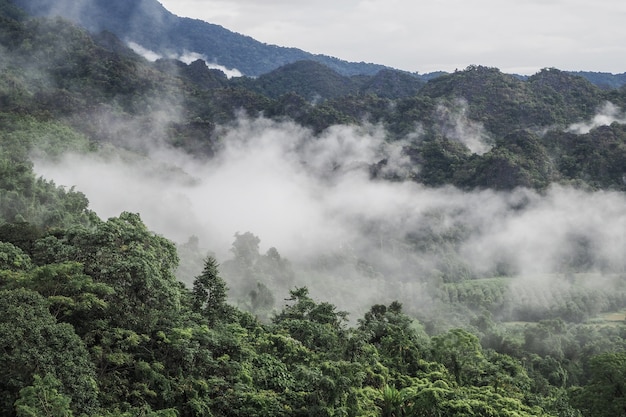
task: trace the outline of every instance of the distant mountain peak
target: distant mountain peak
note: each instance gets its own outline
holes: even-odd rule
[[[171,13],[155,0],[13,0],[15,4],[34,16],[59,16],[75,22],[92,32],[110,31],[124,41],[136,43],[165,57],[181,55],[186,51],[194,52],[206,57],[210,63],[237,70],[248,76],[258,76],[290,63],[303,60],[312,60],[323,64],[343,75],[373,75],[386,66],[366,63],[353,63],[329,56],[312,54],[298,49],[265,44],[247,36],[233,32],[221,26],[195,19],[179,17]]]

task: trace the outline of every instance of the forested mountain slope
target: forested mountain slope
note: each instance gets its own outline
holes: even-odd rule
[[[157,0],[108,0],[13,0],[14,4],[23,8],[32,15],[49,17],[60,16],[73,21],[95,33],[105,30],[114,33],[126,42],[131,41],[167,57],[171,55],[180,56],[186,51],[193,52],[209,57],[217,64],[238,70],[248,76],[257,76],[271,71],[283,65],[301,60],[315,60],[345,75],[365,74],[372,75],[385,67],[381,65],[362,63],[352,63],[333,57],[313,54],[297,49],[265,44],[217,25],[194,19],[178,17],[169,12]]]
[[[626,138],[626,90],[601,90],[582,78],[550,68],[524,80],[501,73],[498,69],[475,66],[422,83],[389,69],[370,76],[348,77],[309,61],[287,65],[258,78],[230,79],[199,60],[189,65],[169,59],[147,62],[109,32],[94,34],[63,19],[30,18],[6,1],[0,1],[0,382],[1,416],[435,416],[620,416],[624,414],[623,380],[626,370],[624,253]],[[253,224],[285,246],[262,249],[257,232],[234,228]],[[216,248],[223,223],[232,245],[223,253]],[[133,213],[118,206],[118,202],[144,202],[145,212]],[[75,182],[57,183],[41,175],[43,171],[68,178]],[[118,212],[104,220],[97,211],[110,207]]]

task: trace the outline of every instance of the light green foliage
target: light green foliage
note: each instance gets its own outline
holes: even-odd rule
[[[433,358],[446,366],[449,371],[454,377],[456,382],[460,385],[469,385],[480,384],[487,365],[479,340],[476,336],[462,329],[453,329],[448,332],[432,338],[432,350]]]
[[[75,262],[66,262],[59,264],[49,264],[35,269],[29,275],[29,279],[22,283],[24,287],[32,289],[47,298],[51,314],[58,320],[70,323],[82,335],[85,321],[103,317],[108,307],[106,299],[114,294],[113,288],[107,284],[94,282],[92,278],[84,274],[82,264]]]
[[[496,392],[490,387],[457,387],[439,379],[422,378],[424,379],[413,379],[409,385],[399,389],[393,386],[386,385],[377,392],[376,400],[381,416],[417,416],[421,417],[442,416],[455,416],[462,417],[479,416],[508,417],[513,416],[517,417],[548,416],[541,408],[528,406],[521,401]]]
[[[51,120],[43,121],[30,116],[24,116],[18,117],[0,113],[0,119],[5,126],[0,136],[3,151],[16,155],[23,153],[28,153],[39,158],[50,158],[55,159],[60,157],[65,153],[87,153],[94,147],[87,137],[70,126],[59,121]]]
[[[19,248],[8,242],[0,242],[0,270],[26,271],[33,267],[30,257]]]
[[[13,222],[27,221],[42,227],[57,227],[80,222],[84,223],[88,222],[87,198],[73,189],[67,190],[41,178],[36,178],[32,168],[31,156],[36,153],[57,158],[61,153],[69,151],[78,152],[85,152],[90,147],[88,139],[62,123],[50,121],[43,122],[29,116],[17,116],[0,112],[0,221]]]
[[[38,375],[34,375],[34,380],[33,385],[21,389],[19,398],[15,402],[17,417],[72,417],[73,414],[70,408],[70,399],[57,391],[62,384],[51,374],[47,374],[43,379]]]

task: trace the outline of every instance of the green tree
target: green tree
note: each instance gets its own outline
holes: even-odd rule
[[[78,334],[82,336],[90,329],[94,321],[104,319],[109,309],[108,299],[114,294],[113,288],[105,283],[97,282],[83,272],[83,265],[77,262],[66,262],[57,264],[50,264],[36,268],[30,272],[25,280],[20,284],[24,287],[36,291],[48,300],[50,313],[59,321],[70,323]]]
[[[77,261],[83,265],[84,273],[92,278],[96,282],[108,285],[115,291],[104,299],[109,305],[107,313],[112,326],[129,329],[139,332],[149,332],[156,324],[167,322],[178,317],[181,308],[182,286],[176,279],[174,273],[178,260],[175,245],[165,238],[149,231],[138,215],[125,212],[118,217],[111,218],[107,221],[95,220],[90,228],[80,226],[67,230],[63,235],[46,240],[46,248],[41,250],[45,257],[47,263],[53,262]]]
[[[335,306],[326,302],[317,303],[310,297],[308,288],[302,287],[290,291],[291,296],[288,300],[293,303],[285,306],[283,310],[274,317],[272,321],[279,329],[287,330],[291,336],[303,343],[308,349],[343,355],[342,351],[345,347],[346,335],[344,326],[347,319],[347,312],[337,311]]]
[[[34,374],[50,374],[60,381],[59,392],[71,399],[71,410],[77,414],[93,414],[97,406],[97,397],[96,376],[86,348],[71,326],[66,323],[57,323],[49,313],[47,300],[36,292],[25,289],[0,291],[0,353],[0,414],[4,416],[13,416],[15,412],[13,406],[23,388],[33,385]]]
[[[15,402],[15,406],[17,417],[72,417],[73,414],[70,408],[70,398],[60,393],[59,389],[61,385],[60,381],[51,374],[47,374],[43,379],[38,375],[34,375],[34,379],[33,384],[20,390],[19,397]]]
[[[404,388],[399,390],[392,386],[386,384],[381,390],[381,397],[380,401],[381,417],[401,417],[406,415],[408,402],[409,404],[412,399],[412,391],[408,388]]]
[[[215,258],[211,257],[206,257],[204,264],[204,268],[201,274],[195,278],[192,290],[192,306],[193,310],[199,313],[208,320],[209,324],[213,325],[217,321],[221,319],[226,319],[226,315],[231,312],[227,303],[227,287],[225,282],[219,275],[218,264]]]
[[[592,379],[588,384],[577,390],[574,390],[572,395],[574,404],[588,417],[622,417],[626,416],[626,351],[606,353],[593,357],[590,364]]]
[[[402,310],[402,304],[396,301],[387,306],[383,305],[373,305],[359,322],[357,336],[375,347],[380,355],[380,359],[383,365],[400,373],[414,375],[418,373],[424,366],[423,359],[427,351],[429,342],[427,336],[417,321],[404,314]]]
[[[481,346],[477,337],[465,330],[461,329],[453,329],[443,334],[435,336],[431,339],[432,343],[432,353],[435,360],[445,365],[459,385],[471,385],[480,383],[488,367],[488,363],[483,354]]]
[[[19,248],[8,242],[0,242],[0,270],[11,270],[13,271],[28,270],[33,267],[30,257]]]

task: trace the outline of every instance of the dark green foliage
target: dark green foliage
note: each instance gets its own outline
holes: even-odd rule
[[[551,68],[543,70],[529,78],[527,82],[530,89],[541,101],[544,106],[544,111],[549,109],[549,114],[555,123],[564,125],[573,120],[578,120],[591,117],[602,102],[600,91],[589,82],[583,78]]]
[[[315,101],[325,98],[332,98],[347,95],[356,92],[356,86],[350,78],[342,76],[324,65],[313,61],[300,61],[295,63],[286,65],[278,69],[267,74],[261,75],[253,84],[254,88],[273,99],[288,93],[294,93],[300,95],[308,101]]]
[[[425,82],[416,76],[412,74],[405,73],[400,71],[386,70],[380,70],[377,74],[370,78],[365,79],[359,89],[360,94],[370,95],[370,94],[385,98],[394,99],[409,97],[416,95],[423,86]]]
[[[175,317],[180,307],[181,295],[173,273],[178,261],[174,245],[168,240],[149,231],[136,214],[123,213],[117,218],[112,218],[105,222],[99,221],[90,228],[79,227],[68,231],[66,235],[60,239],[41,242],[46,246],[39,250],[46,251],[47,259],[53,259],[57,262],[66,261],[76,261],[82,263],[86,274],[98,281],[111,286],[115,292],[106,299],[111,303],[108,313],[112,322],[119,326],[139,331],[146,331],[169,317]]]
[[[553,182],[624,191],[625,131],[621,121],[585,133],[554,129],[588,121],[605,99],[624,106],[626,90],[604,91],[571,74],[549,68],[527,79],[507,75],[494,68],[474,67],[432,79],[426,84],[412,74],[390,71],[354,76],[336,70],[342,64],[327,57],[288,65],[257,79],[229,79],[200,60],[188,65],[166,59],[151,63],[137,56],[109,31],[94,35],[62,19],[24,19],[9,4],[0,0],[2,61],[0,72],[0,414],[10,416],[54,415],[133,416],[538,416],[623,415],[624,324],[589,321],[600,313],[624,309],[623,275],[593,253],[594,239],[581,233],[570,233],[555,274],[544,280],[555,284],[511,289],[518,266],[505,253],[495,266],[470,266],[460,251],[474,230],[461,213],[426,212],[400,238],[390,238],[375,224],[367,226],[381,236],[381,244],[399,252],[409,267],[397,282],[421,287],[424,294],[414,303],[374,304],[352,327],[340,306],[312,298],[307,287],[293,287],[298,281],[290,263],[274,247],[261,254],[259,238],[250,232],[235,234],[231,258],[221,263],[201,255],[196,239],[178,249],[205,262],[188,275],[190,289],[173,278],[179,259],[175,244],[149,230],[138,214],[125,213],[104,221],[88,210],[87,196],[35,176],[32,158],[60,159],[66,152],[87,153],[102,147],[117,155],[116,144],[141,153],[158,140],[200,157],[212,156],[220,149],[222,128],[241,116],[293,120],[317,135],[335,124],[381,124],[389,141],[399,141],[413,164],[404,178],[384,176],[384,161],[369,170],[376,181],[415,180],[426,186],[510,190],[520,186],[544,192]],[[149,48],[157,37],[181,34],[167,25],[178,22],[154,1],[108,2],[69,2],[92,7],[121,26],[133,26]],[[348,250],[319,260],[326,267],[346,263],[375,280],[395,271],[382,272]],[[274,66],[265,46],[233,60],[255,58],[259,65]],[[611,291],[597,288],[595,268],[604,269],[615,284]],[[198,40],[213,45],[200,22],[183,21]],[[469,149],[464,134],[468,132],[484,142],[483,150]],[[144,21],[147,12],[163,17],[162,25],[129,25]],[[130,145],[126,139],[139,130],[146,144]],[[45,14],[48,2],[29,2]],[[550,296],[555,300],[540,306],[532,301]],[[523,199],[506,208],[516,210],[529,202]],[[289,289],[285,306],[275,305]],[[100,18],[88,22],[101,30]]]
[[[232,312],[227,304],[227,289],[226,284],[219,275],[217,262],[213,257],[209,257],[205,260],[203,272],[193,281],[192,296],[192,309],[200,314],[207,319],[208,323],[214,325],[218,320],[227,319]]]
[[[191,81],[200,88],[205,89],[213,89],[225,87],[227,84],[227,78],[225,74],[219,70],[207,68],[207,63],[203,60],[199,59],[187,65],[180,61],[172,59],[158,59],[155,64],[156,68],[173,76],[180,76]]]
[[[554,69],[544,70],[524,81],[510,75],[501,73],[498,69],[479,66],[470,66],[465,70],[437,78],[427,83],[420,93],[432,98],[464,98],[469,104],[469,115],[471,119],[483,122],[487,130],[498,136],[503,136],[516,129],[540,126],[566,125],[582,118],[590,118],[602,100],[600,90],[585,80]]]
[[[565,181],[584,181],[591,187],[597,189],[609,189],[626,190],[623,169],[626,163],[626,127],[622,124],[614,123],[608,126],[602,126],[592,130],[585,134],[578,134],[562,132],[550,132],[543,140],[549,152],[554,155],[555,165]]]
[[[589,384],[581,389],[575,390],[571,393],[577,407],[583,411],[585,416],[596,417],[612,416],[619,417],[626,416],[626,353],[622,350],[621,352],[607,353],[594,357],[591,361],[590,365],[592,378]]]
[[[45,299],[36,292],[24,289],[0,290],[0,296],[3,301],[0,305],[0,374],[0,405],[3,415],[10,416],[15,415],[11,407],[22,389],[33,384],[34,374],[51,374],[62,383],[62,393],[71,399],[71,407],[78,415],[83,412],[89,414],[94,412],[97,406],[96,375],[85,346],[70,324],[57,323],[50,313]]]
[[[131,39],[145,47],[165,54],[171,51],[193,51],[212,58],[218,63],[229,68],[235,68],[250,76],[257,76],[289,63],[306,59],[320,62],[346,75],[363,74],[374,74],[385,66],[362,63],[352,63],[324,55],[316,55],[294,48],[288,48],[265,44],[248,37],[230,31],[220,26],[193,19],[177,17],[169,12],[157,1],[145,0],[133,2],[122,1],[82,0],[78,1],[70,0],[57,1],[43,0],[14,0],[17,5],[25,8],[29,13],[39,16],[48,16],[54,11],[58,13],[65,13],[64,17],[75,20],[83,26],[96,33],[106,30],[116,34],[120,39]]]
[[[273,318],[272,322],[280,328],[285,330],[289,335],[300,342],[310,350],[325,350],[330,353],[340,352],[342,348],[341,334],[347,314],[346,312],[337,311],[334,305],[323,302],[319,304],[309,297],[307,288],[303,287],[290,291],[291,297],[287,300],[294,303],[286,306],[283,310]]]
[[[390,369],[401,374],[416,375],[423,367],[422,359],[426,356],[427,345],[426,336],[410,317],[402,313],[402,305],[396,301],[387,306],[381,305],[374,305],[359,321],[359,332],[366,342],[374,346],[381,355],[381,363]]]
[[[436,140],[424,142],[420,150],[419,158],[423,161],[421,170],[418,178],[425,184],[429,186],[440,186],[451,183],[460,182],[455,178],[459,172],[463,172],[463,167],[469,164],[470,157],[468,149],[459,142],[449,140],[445,138],[437,138]]]
[[[97,140],[120,143],[119,132],[108,131],[102,123],[95,123],[84,109],[97,108],[113,120],[123,122],[141,114],[144,129],[156,122],[156,116],[146,111],[157,96],[174,109],[184,103],[184,118],[166,123],[159,135],[167,142],[197,154],[212,155],[217,148],[214,128],[217,124],[230,122],[243,113],[251,117],[263,115],[277,119],[291,119],[311,128],[316,135],[334,124],[380,123],[388,130],[390,139],[408,139],[410,145],[405,148],[415,165],[413,178],[431,186],[452,184],[463,188],[490,187],[507,190],[520,186],[543,189],[553,181],[578,181],[594,187],[623,187],[620,168],[622,163],[621,136],[602,129],[591,131],[592,151],[581,144],[572,148],[568,134],[551,133],[540,139],[535,132],[556,126],[562,127],[589,119],[604,100],[623,102],[619,93],[602,91],[580,77],[549,68],[525,80],[501,73],[498,69],[476,66],[432,79],[423,86],[414,75],[386,70],[377,74],[347,78],[317,62],[307,61],[292,63],[256,79],[228,79],[199,60],[190,65],[164,60],[151,64],[135,55],[108,34],[92,36],[74,25],[58,20],[35,20],[24,23],[14,21],[5,31],[7,50],[13,64],[0,71],[0,93],[6,110],[45,116],[72,116],[68,135],[75,136],[82,132]],[[464,130],[459,123],[485,129],[480,134],[490,152],[472,155],[461,141]],[[56,153],[63,149],[56,140],[47,147]],[[19,71],[27,63],[28,71]],[[7,202],[16,197],[7,195]]]
[[[502,141],[498,141],[494,147],[480,158],[476,157],[464,164],[460,170],[452,171],[457,173],[456,181],[459,185],[473,188],[478,187],[499,190],[510,190],[516,187],[524,187],[536,189],[544,189],[556,179],[552,161],[547,151],[536,136],[526,131],[519,131],[507,135]],[[459,171],[463,174],[458,175]]]
[[[615,74],[600,72],[578,71],[570,72],[575,75],[580,76],[586,79],[590,82],[602,89],[618,89],[626,84],[626,73]]]

